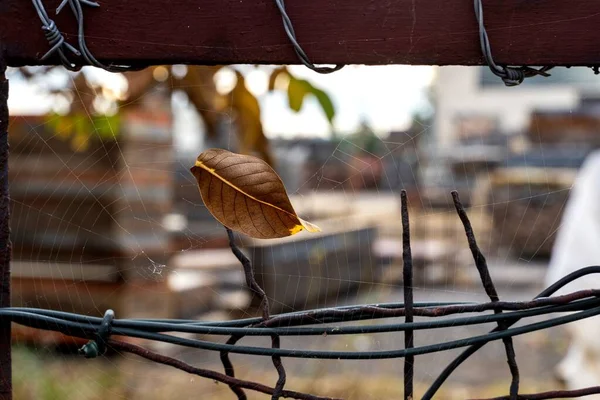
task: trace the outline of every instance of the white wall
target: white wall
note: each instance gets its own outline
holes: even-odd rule
[[[458,116],[474,114],[485,115],[497,119],[500,129],[505,132],[512,132],[524,129],[528,126],[530,114],[535,109],[555,110],[576,108],[580,100],[580,94],[581,89],[573,85],[563,84],[554,85],[550,84],[518,87],[490,86],[481,86],[480,68],[474,67],[439,67],[437,71],[437,75],[434,88],[436,107],[435,123],[436,148],[450,148],[455,144],[457,135],[455,123]]]

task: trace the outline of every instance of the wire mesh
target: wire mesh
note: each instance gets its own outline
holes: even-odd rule
[[[478,246],[469,219],[457,193],[453,192],[454,205],[463,225],[470,248],[484,288],[491,301],[484,303],[460,302],[412,303],[412,270],[407,197],[403,190],[402,195],[404,302],[334,307],[270,315],[267,296],[254,279],[251,261],[236,246],[233,233],[229,230],[230,247],[244,268],[248,288],[262,298],[262,317],[217,322],[190,320],[133,319],[116,319],[110,309],[102,318],[49,310],[26,308],[0,308],[0,318],[30,327],[61,332],[70,336],[91,339],[80,351],[88,358],[100,356],[108,348],[129,353],[203,377],[228,384],[238,399],[246,399],[245,389],[268,394],[271,398],[326,399],[317,395],[286,390],[286,373],[283,358],[362,360],[405,358],[404,395],[407,400],[418,397],[413,388],[415,356],[460,348],[467,348],[444,369],[421,398],[432,399],[449,376],[466,360],[487,343],[499,340],[503,342],[512,379],[509,388],[509,394],[501,399],[537,399],[572,398],[600,392],[600,387],[571,391],[557,391],[533,394],[520,394],[517,358],[512,342],[513,337],[577,321],[600,314],[600,290],[592,289],[554,296],[555,292],[574,280],[600,272],[600,265],[583,268],[563,278],[529,301],[513,302],[501,301],[493,284],[485,259]],[[342,336],[383,332],[404,332],[405,348],[381,351],[345,351],[294,349],[281,348],[280,336]],[[156,353],[135,345],[114,339],[116,335],[174,344],[180,346],[219,352],[225,373],[193,367],[179,360]],[[229,357],[231,353],[270,357],[279,377],[273,387],[236,378],[234,366]],[[480,324],[496,323],[497,327],[486,334],[424,346],[414,346],[415,333],[419,331]],[[236,343],[245,336],[271,336],[271,347],[243,346]],[[208,334],[229,337],[226,343],[177,337],[174,333]],[[560,313],[567,314],[513,327],[518,321],[533,317]],[[401,319],[405,321],[375,325],[375,321],[383,318]],[[373,324],[350,324],[359,321],[373,321]],[[425,321],[414,321],[414,317],[427,317]],[[441,319],[442,315],[455,317]]]

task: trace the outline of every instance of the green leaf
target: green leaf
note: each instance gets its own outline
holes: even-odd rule
[[[90,147],[95,141],[108,141],[113,140],[118,136],[120,127],[120,114],[109,116],[91,116],[81,113],[62,116],[55,114],[46,115],[46,123],[53,135],[62,140],[70,141],[70,145],[73,151],[84,151]]]
[[[290,75],[290,80],[288,88],[288,98],[289,106],[293,111],[298,112],[302,109],[304,99],[309,92],[312,87],[309,83],[305,80],[298,79]]]
[[[288,99],[290,108],[295,112],[299,112],[302,108],[305,97],[309,94],[315,96],[321,107],[329,123],[331,124],[335,115],[335,108],[328,94],[322,90],[315,87],[309,82],[305,80],[296,78],[290,75],[290,80],[288,88]]]
[[[335,116],[335,108],[331,99],[327,93],[319,89],[313,87],[313,93],[319,102],[330,124],[332,124],[333,120]]]

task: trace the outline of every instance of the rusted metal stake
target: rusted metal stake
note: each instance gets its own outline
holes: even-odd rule
[[[587,396],[593,394],[600,394],[600,386],[595,386],[581,389],[569,390],[563,390],[551,391],[533,394],[527,394],[519,395],[518,399],[535,400],[565,399],[570,399]],[[475,400],[510,400],[510,396],[503,396],[499,397],[485,399],[472,399]]]
[[[403,272],[404,300],[406,313],[405,318],[405,323],[410,323],[414,322],[413,297],[412,255],[410,241],[410,231],[407,194],[405,190],[401,190],[401,213],[403,233],[402,232],[403,246]],[[406,356],[404,366],[404,396],[405,400],[412,400],[414,396],[413,379],[414,381],[414,356]],[[414,348],[414,331],[406,329],[405,334],[405,348]]]
[[[480,278],[486,293],[492,302],[496,302],[500,301],[497,291],[493,283],[486,260],[478,246],[476,240],[472,226],[465,210],[459,198],[458,192],[452,191],[452,196],[457,213],[463,225],[469,246],[477,269],[480,275]],[[517,400],[518,396],[520,377],[512,338],[509,337],[502,340],[504,344],[507,357],[507,362],[511,373],[510,400]],[[498,322],[498,328],[501,330],[508,329],[507,324]],[[494,313],[502,313],[499,309]]]
[[[213,371],[195,367],[176,359],[160,354],[151,351],[136,345],[118,340],[110,339],[107,344],[112,348],[120,352],[125,352],[137,355],[147,360],[179,369],[188,373],[197,375],[205,378],[212,379],[216,382],[222,382],[234,387],[247,389],[267,394],[274,394],[276,390],[265,385],[249,381],[242,380]],[[302,400],[341,400],[336,398],[316,396],[295,391],[283,390],[279,396],[287,398],[292,398]]]
[[[8,97],[9,85],[5,75],[6,67],[3,56],[3,49],[0,47],[0,307],[10,307],[10,264],[11,250],[9,221],[10,211],[8,184],[8,110]],[[0,400],[12,400],[11,346],[11,324],[10,320],[0,321]]]
[[[241,251],[235,244],[234,236],[231,229],[226,228],[228,236],[230,247],[233,253],[242,265],[245,274],[247,286],[261,297],[263,324],[271,318],[269,308],[269,304],[267,295],[257,282],[254,275],[254,270],[251,261]],[[280,356],[274,355],[272,358],[272,362],[278,373],[278,380],[276,385],[272,394],[272,400],[278,400],[282,395],[287,378],[285,369]],[[220,356],[227,375],[231,377],[235,376],[233,365],[230,360],[228,352],[221,352]],[[245,400],[247,397],[242,388],[230,385],[231,390],[236,394],[239,400]],[[280,348],[280,338],[277,334],[272,336],[272,348]],[[243,336],[232,336],[227,343],[230,344],[236,344]]]

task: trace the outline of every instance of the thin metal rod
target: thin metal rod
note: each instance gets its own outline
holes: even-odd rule
[[[10,267],[11,249],[9,220],[10,216],[10,203],[8,183],[8,157],[9,153],[8,134],[8,120],[9,116],[8,107],[9,83],[5,76],[6,66],[3,56],[3,48],[0,48],[0,307],[10,307]],[[0,398],[7,400],[12,399],[11,347],[11,324],[9,320],[0,321]]]
[[[500,300],[489,271],[486,260],[478,246],[471,223],[456,191],[452,191],[452,196],[457,213],[462,222],[471,252],[482,283],[485,291],[492,302],[497,302]],[[511,373],[510,400],[517,400],[518,394],[520,377],[512,338],[509,337],[502,339],[504,344],[507,357],[507,362]],[[504,322],[498,322],[498,328],[503,331],[509,327]],[[502,311],[496,310],[495,313],[501,313]]]
[[[283,396],[284,387],[287,379],[286,372],[282,360],[280,356],[272,356],[272,362],[278,374],[278,379],[275,386],[275,389],[272,395],[272,400],[276,400]],[[272,348],[281,348],[280,337],[279,335],[271,335],[272,343]]]
[[[257,282],[255,278],[254,270],[251,261],[240,250],[235,243],[235,239],[232,230],[226,227],[230,247],[233,253],[242,265],[244,272],[247,286],[253,291],[261,297],[262,314],[263,320],[268,320],[270,317],[269,304],[267,295]]]
[[[275,393],[275,389],[258,383],[238,379],[214,371],[197,368],[181,361],[161,354],[156,353],[139,346],[129,343],[110,339],[107,344],[115,351],[131,353],[153,362],[173,367],[192,374],[227,384],[231,387],[242,388],[267,394],[271,394]],[[317,396],[288,390],[284,390],[281,394],[282,397],[304,400],[337,400],[333,398]]]
[[[232,362],[229,356],[229,352],[225,351],[220,351],[220,359],[224,368],[225,374],[231,378],[235,378],[235,370]],[[237,385],[229,385],[230,389],[232,390],[239,400],[247,400],[247,397],[242,387]],[[234,345],[244,336],[235,335],[229,338],[226,344],[230,345]]]
[[[519,395],[518,399],[529,400],[538,400],[561,399],[569,399],[586,396],[593,394],[600,394],[600,386],[595,386],[581,389],[571,390],[561,390],[544,392],[533,394],[525,394]],[[503,396],[487,399],[472,399],[475,400],[509,400],[511,396]]]
[[[463,225],[469,246],[477,269],[485,291],[492,302],[496,302],[499,301],[499,297],[488,268],[486,259],[478,247],[472,226],[465,210],[456,191],[452,191],[452,196],[457,213]]]
[[[254,292],[261,297],[262,313],[263,320],[268,319],[270,314],[269,309],[268,300],[265,293],[255,280],[253,268],[250,261],[240,250],[235,243],[235,239],[232,230],[226,227],[230,247],[233,253],[242,265],[244,272],[247,286]],[[220,354],[220,358],[227,376],[234,378],[235,376],[235,369],[227,351],[222,351]],[[234,392],[239,400],[246,400],[247,396],[242,388],[234,385],[230,385],[230,389]],[[229,345],[234,345],[244,337],[241,335],[232,335],[226,343]]]
[[[413,296],[413,278],[411,245],[407,195],[406,190],[401,190],[401,217],[402,221],[403,261],[403,279],[405,312],[405,323],[411,323],[414,321]],[[413,385],[414,375],[414,356],[410,355],[405,358],[404,367],[404,396],[405,400],[412,400],[414,396],[414,389]],[[411,329],[407,329],[404,336],[406,349],[414,347],[414,331]]]
[[[256,280],[252,264],[249,258],[244,255],[235,243],[235,238],[231,229],[226,228],[230,247],[233,253],[242,265],[245,275],[247,286],[261,297],[262,314],[263,320],[260,325],[270,319],[270,314],[268,298],[266,294]],[[274,390],[272,394],[272,400],[278,400],[282,395],[284,388],[287,379],[281,356],[277,355],[272,355],[272,362],[278,374],[278,379]],[[234,377],[234,368],[229,357],[228,352],[221,352],[220,357],[225,369],[227,375]],[[230,386],[231,390],[237,395],[239,400],[245,400],[246,396],[242,389],[238,387]],[[274,333],[271,337],[272,348],[276,349],[280,349],[280,336]],[[236,344],[243,336],[232,336],[227,344]]]

